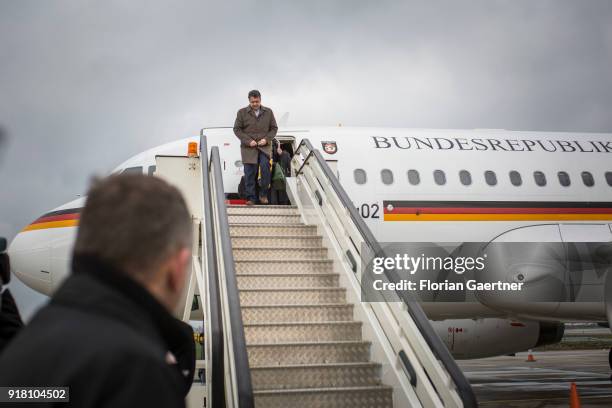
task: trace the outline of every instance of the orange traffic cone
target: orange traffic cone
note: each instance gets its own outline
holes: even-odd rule
[[[570,388],[570,408],[580,408],[581,406],[579,397],[577,389],[575,382],[572,382]]]
[[[532,355],[532,351],[531,348],[528,352],[528,354],[526,362],[535,362],[536,360],[533,354]]]

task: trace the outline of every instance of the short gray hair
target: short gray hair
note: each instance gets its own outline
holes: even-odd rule
[[[192,240],[192,223],[186,203],[179,190],[158,177],[133,174],[122,174],[94,180],[88,192],[86,203],[81,215],[74,251],[74,255],[84,254],[97,256],[103,260],[108,261],[129,273],[146,274],[160,265],[171,255],[182,248],[191,248]]]

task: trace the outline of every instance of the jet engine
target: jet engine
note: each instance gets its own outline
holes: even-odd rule
[[[482,319],[455,319],[439,321],[433,321],[432,324],[438,334],[455,358],[462,359],[475,359],[509,354],[523,351],[544,345],[557,343],[562,339],[564,331],[564,323],[555,322],[521,321],[516,320],[493,318],[486,318]]]

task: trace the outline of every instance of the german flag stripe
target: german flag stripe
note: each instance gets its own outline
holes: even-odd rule
[[[56,221],[47,222],[43,223],[31,224],[23,229],[22,232],[45,229],[56,228],[73,227],[78,226],[78,220],[74,219],[76,220]]]
[[[612,214],[384,214],[384,221],[612,221]]]
[[[412,214],[416,213],[425,214],[455,214],[459,213],[466,214],[517,214],[515,213],[532,214],[536,213],[543,214],[557,214],[561,213],[572,214],[588,214],[597,213],[612,214],[612,208],[601,208],[597,209],[581,208],[563,208],[559,207],[549,208],[527,207],[523,208],[492,208],[488,207],[474,208],[462,208],[458,207],[440,208],[420,208],[414,207],[412,208],[394,208],[392,212],[385,211],[385,213],[400,214]]]
[[[39,218],[32,223],[32,224],[48,222],[53,221],[60,221],[67,220],[78,219],[80,215],[79,213],[72,213],[74,214],[69,214],[50,216],[44,216]]]
[[[23,229],[22,232],[27,231],[54,228],[73,227],[78,225],[78,222],[82,208],[74,208],[72,209],[60,210],[47,213],[37,219]]]
[[[608,202],[518,202],[496,201],[383,201],[384,221],[591,221],[612,220],[612,203]]]
[[[396,201],[383,201],[385,208],[389,205],[396,207],[436,207],[445,208],[449,207],[468,208],[478,207],[497,208],[501,207],[512,208],[578,208],[612,208],[612,202],[582,202],[538,201],[408,201],[410,200]]]
[[[41,218],[50,216],[63,215],[77,213],[81,214],[79,213],[83,212],[81,207],[77,208],[73,208],[60,210],[49,212],[40,217]]]

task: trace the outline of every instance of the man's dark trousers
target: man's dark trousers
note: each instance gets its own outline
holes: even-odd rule
[[[270,161],[267,155],[260,151],[258,153],[258,164],[244,164],[245,178],[245,187],[247,200],[254,202],[257,202],[258,199],[255,188],[258,175],[258,169],[261,169],[261,182],[259,192],[259,197],[267,197],[271,180]]]

